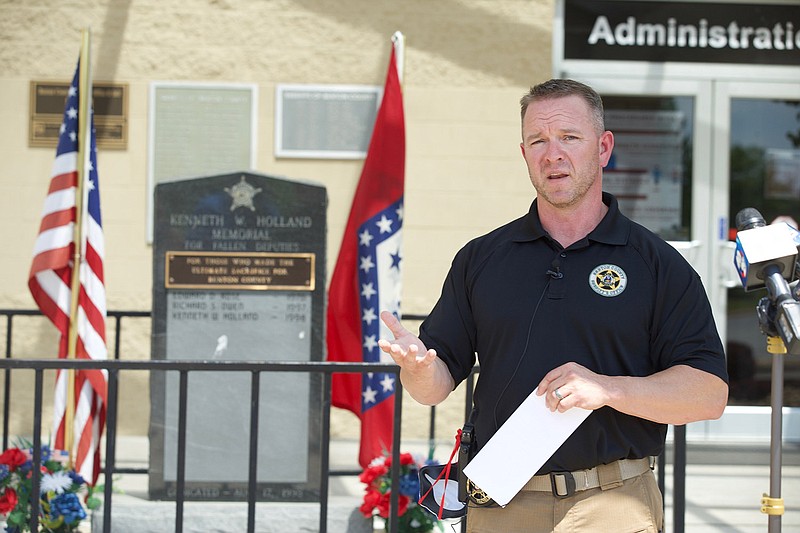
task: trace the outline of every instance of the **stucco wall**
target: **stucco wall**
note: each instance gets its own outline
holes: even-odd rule
[[[28,147],[29,85],[32,80],[70,80],[78,57],[81,29],[91,27],[94,80],[129,84],[128,143],[126,150],[100,150],[98,158],[106,249],[105,269],[109,309],[149,310],[151,301],[151,247],[146,240],[148,109],[151,81],[208,81],[258,84],[257,171],[319,182],[326,186],[329,194],[328,275],[332,271],[362,161],[275,159],[273,138],[275,85],[281,83],[349,84],[382,85],[394,30],[401,30],[406,38],[404,84],[407,138],[403,312],[426,313],[435,301],[454,252],[469,239],[525,212],[533,195],[519,150],[518,98],[530,85],[550,77],[553,0],[405,0],[401,2],[357,0],[227,0],[114,0],[0,0],[0,161],[0,248],[0,308],[35,308],[27,288],[27,276],[55,149]],[[56,350],[54,327],[39,318],[14,324],[15,356],[47,356]],[[141,407],[146,377],[122,378],[121,433],[146,434],[148,410]],[[149,320],[126,322],[123,358],[149,358]],[[27,398],[16,388],[15,397],[23,406]],[[404,435],[416,432],[413,423],[404,426]],[[455,428],[448,422],[443,434],[450,436]],[[405,415],[411,421],[417,412],[411,407]]]

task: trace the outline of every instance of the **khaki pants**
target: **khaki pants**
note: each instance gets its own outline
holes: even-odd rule
[[[577,492],[570,497],[559,499],[549,492],[522,490],[505,508],[469,506],[467,520],[467,533],[476,533],[659,533],[663,527],[663,510],[662,497],[652,470],[624,481],[622,486],[605,490],[597,488]]]

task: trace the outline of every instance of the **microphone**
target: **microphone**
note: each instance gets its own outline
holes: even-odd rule
[[[761,305],[757,306],[760,322],[765,323],[761,330],[771,336],[779,335],[789,354],[800,356],[800,303],[794,297],[787,281],[793,281],[796,275],[795,265],[798,253],[798,246],[796,240],[797,232],[784,222],[774,224],[767,226],[763,217],[755,208],[745,208],[736,215],[737,233],[734,263],[745,291],[766,287],[772,307],[763,310]]]
[[[798,247],[794,237],[795,232],[785,221],[768,226],[759,211],[753,208],[744,208],[736,216],[737,233],[734,264],[745,292],[766,287],[769,275],[776,275],[790,282],[795,279],[795,264],[798,253]]]
[[[745,231],[747,230],[766,226],[765,220],[758,210],[754,208],[744,208],[737,213],[736,218],[737,231]]]
[[[546,275],[549,275],[553,279],[559,279],[563,278],[563,274],[560,270],[560,261],[557,257],[552,261],[550,269],[546,270]]]

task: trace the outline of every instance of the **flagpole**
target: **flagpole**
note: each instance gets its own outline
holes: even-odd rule
[[[398,74],[398,78],[401,86],[403,85],[404,71],[404,60],[405,38],[402,32],[396,31],[393,35],[391,40],[395,49]]]
[[[75,220],[73,236],[74,249],[71,281],[70,286],[70,321],[67,352],[67,359],[76,359],[78,333],[77,328],[80,285],[80,272],[84,247],[83,219],[84,215],[84,186],[88,153],[91,148],[86,141],[90,132],[91,73],[90,66],[90,30],[85,28],[82,32],[82,39],[79,63],[79,87],[78,132],[77,175],[75,197]],[[75,369],[68,369],[64,429],[64,444],[69,456],[69,466],[73,464],[74,419],[75,411]]]

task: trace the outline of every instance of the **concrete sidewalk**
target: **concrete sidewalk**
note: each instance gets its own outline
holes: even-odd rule
[[[694,444],[690,442],[687,448],[686,492],[684,522],[685,533],[765,533],[768,529],[768,516],[760,512],[762,494],[770,492],[769,444],[726,443],[722,444]],[[334,476],[329,481],[329,532],[343,533],[355,526],[345,524],[349,520],[360,521],[357,512],[365,489],[355,476]],[[781,531],[786,532],[800,531],[800,446],[784,445],[781,473],[781,490],[786,510],[781,519]],[[174,502],[150,502],[147,498],[147,476],[140,474],[121,474],[114,481],[115,492],[112,503],[116,523],[117,513],[125,509],[136,509],[134,515],[144,516],[152,505],[174,508]],[[147,468],[148,446],[146,437],[122,437],[119,441],[117,455],[119,468]],[[358,442],[349,440],[334,440],[330,447],[330,466],[332,470],[357,470]],[[665,485],[665,533],[675,532],[673,490],[672,449],[668,445]],[[222,524],[193,526],[187,510],[184,531],[227,531]],[[425,456],[428,446],[426,442],[405,442],[401,450]],[[434,455],[437,460],[446,460],[451,450],[452,442],[438,444]],[[162,523],[163,528],[139,528],[134,531],[174,531],[174,523]],[[291,531],[284,529],[263,529],[259,519],[257,531]],[[296,531],[314,531],[298,523]],[[246,513],[246,505],[238,504],[239,513]],[[297,512],[305,514],[310,510],[297,508]],[[135,520],[136,516],[127,516],[124,521]],[[307,517],[311,524],[314,517]]]
[[[687,458],[684,527],[685,533],[765,533],[768,529],[769,516],[760,512],[762,495],[770,493],[770,453],[768,444],[748,444],[736,443],[714,444],[699,444],[690,442],[687,446]],[[800,450],[797,445],[785,444],[782,451],[782,465],[780,470],[781,492],[785,507],[785,514],[780,518],[781,532],[800,532]],[[672,466],[668,463],[673,453],[668,445],[666,475],[665,516],[666,532],[675,531]]]

